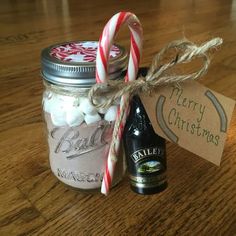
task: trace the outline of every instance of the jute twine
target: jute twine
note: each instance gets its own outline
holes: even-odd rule
[[[89,91],[88,96],[92,104],[98,108],[107,108],[118,101],[122,95],[127,94],[131,96],[135,94],[145,92],[145,93],[149,92],[158,87],[164,85],[173,84],[173,83],[177,84],[190,79],[195,80],[203,76],[207,71],[210,63],[210,59],[207,53],[210,49],[215,48],[223,43],[223,40],[220,38],[215,38],[198,46],[192,42],[186,39],[178,40],[172,42],[167,45],[157,54],[154,57],[151,65],[146,76],[145,77],[141,76],[134,81],[126,82],[119,80],[108,80],[108,82],[95,84]],[[173,67],[180,64],[188,63],[192,61],[197,58],[201,58],[203,62],[202,67],[197,71],[189,74],[177,75],[179,74],[169,75],[167,72]],[[174,59],[162,65],[160,64],[163,60],[165,55],[172,49],[176,49],[176,55]]]

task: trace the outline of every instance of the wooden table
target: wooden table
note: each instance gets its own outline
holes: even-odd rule
[[[0,45],[1,49],[0,88],[0,155],[1,159],[0,172],[0,235],[193,235],[236,235],[236,117],[236,112],[234,112],[223,155],[221,167],[219,168],[174,144],[168,143],[168,166],[169,188],[159,195],[147,196],[136,195],[130,190],[127,178],[106,197],[99,195],[87,195],[75,192],[65,187],[52,175],[49,165],[46,140],[43,133],[43,124],[41,114],[41,96],[43,89],[42,79],[40,75],[40,53],[41,49],[55,43],[71,40],[81,40],[98,39],[103,26],[112,15],[122,9],[126,9],[135,12],[142,22],[145,34],[142,65],[149,65],[153,56],[157,52],[169,41],[180,38],[184,35],[195,42],[203,42],[217,35],[224,39],[224,44],[214,55],[208,75],[201,82],[210,88],[236,100],[236,2],[228,0],[195,0],[111,1],[81,1],[57,0],[30,1],[24,0],[18,1],[2,0],[0,10]],[[128,31],[123,29],[116,40],[121,44],[129,46]]]

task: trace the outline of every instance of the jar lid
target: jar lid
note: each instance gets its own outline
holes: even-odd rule
[[[95,81],[96,55],[97,51],[98,43],[97,41],[80,41],[78,42],[67,42],[50,46],[50,47],[43,49],[41,55],[41,72],[44,79],[49,82],[54,84],[71,86],[82,87],[90,87],[97,82]],[[127,54],[124,48],[118,45],[114,44],[111,48],[110,52],[109,69],[109,75],[111,79],[119,77],[125,68],[127,61]]]

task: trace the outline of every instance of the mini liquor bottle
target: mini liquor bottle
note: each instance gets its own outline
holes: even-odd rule
[[[130,180],[131,188],[134,192],[141,194],[152,194],[157,193],[163,191],[167,187],[166,170],[166,155],[165,140],[159,136],[155,133],[150,121],[143,106],[139,97],[138,96],[134,96],[131,102],[130,113],[128,118],[126,124],[124,131],[124,145],[129,176]]]

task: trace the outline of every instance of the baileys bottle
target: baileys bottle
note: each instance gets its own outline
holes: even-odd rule
[[[128,118],[126,124],[124,131],[124,144],[127,164],[129,175],[130,180],[131,188],[134,192],[141,194],[152,194],[157,193],[163,191],[167,187],[166,170],[166,153],[165,140],[159,136],[155,133],[150,121],[143,106],[139,97],[138,96],[134,96],[131,102],[130,113]]]

